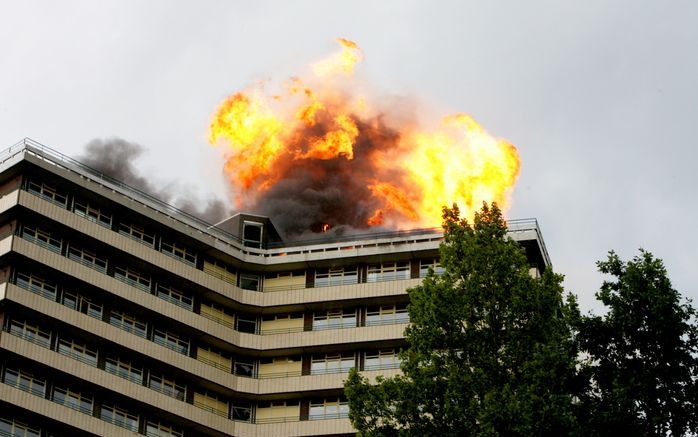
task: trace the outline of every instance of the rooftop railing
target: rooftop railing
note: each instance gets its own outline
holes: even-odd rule
[[[316,238],[268,243],[261,249],[244,246],[241,238],[157,198],[150,194],[128,185],[72,158],[29,138],[25,138],[12,146],[0,152],[0,166],[18,155],[27,153],[53,165],[55,165],[117,192],[133,201],[137,202],[187,227],[195,229],[199,233],[207,235],[237,249],[243,253],[265,257],[282,256],[300,253],[325,252],[333,250],[348,250],[367,246],[364,244],[357,246],[348,243],[370,240],[370,245],[390,245],[439,240],[442,233],[441,228],[424,228],[408,230],[390,231],[337,235],[323,235]],[[524,231],[535,231],[545,262],[551,264],[536,218],[508,220],[509,233],[516,233]],[[311,246],[318,246],[315,250]]]

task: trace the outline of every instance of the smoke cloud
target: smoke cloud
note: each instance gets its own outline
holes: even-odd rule
[[[278,181],[267,189],[254,190],[254,195],[242,204],[243,209],[270,217],[281,234],[290,239],[307,238],[323,230],[323,225],[329,225],[330,235],[363,232],[370,228],[375,231],[382,229],[368,224],[369,219],[382,205],[365,183],[373,179],[398,181],[404,178],[400,170],[377,166],[383,159],[377,159],[378,155],[387,156],[392,152],[397,153],[399,134],[388,126],[380,116],[369,120],[362,120],[354,116],[359,132],[353,148],[353,160],[340,155],[331,159],[302,158],[289,154],[279,158],[274,167],[274,178]],[[300,141],[295,147],[303,152],[308,151],[310,139],[322,137],[332,129],[331,121],[321,121],[296,133]]]
[[[140,144],[115,137],[104,139],[94,139],[87,144],[83,155],[78,159],[83,163],[123,183],[155,197],[203,220],[212,223],[217,222],[233,214],[223,201],[216,199],[201,200],[192,194],[184,187],[175,182],[169,183],[162,187],[157,186],[150,180],[142,175],[134,163],[147,149]]]

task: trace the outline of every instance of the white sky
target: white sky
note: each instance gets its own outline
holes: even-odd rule
[[[566,275],[566,288],[579,296],[584,309],[594,306],[593,295],[601,283],[593,264],[612,248],[628,259],[642,246],[664,259],[676,289],[698,301],[697,261],[698,234],[692,225],[698,222],[695,134],[698,121],[698,1],[595,1],[477,1],[351,1],[243,2],[221,1],[46,1],[0,2],[0,147],[8,147],[26,136],[76,158],[91,139],[115,136],[144,145],[149,151],[139,162],[139,168],[159,184],[177,183],[199,196],[219,196],[224,192],[219,153],[206,143],[206,130],[212,111],[224,97],[263,77],[282,80],[336,49],[334,38],[340,35],[358,42],[367,57],[359,74],[386,95],[414,96],[442,113],[468,112],[492,133],[514,142],[522,156],[522,172],[514,194],[510,218],[537,217],[556,270]]]

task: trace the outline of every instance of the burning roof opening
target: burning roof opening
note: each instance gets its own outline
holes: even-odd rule
[[[365,55],[355,42],[339,38],[340,51],[313,65],[306,77],[295,77],[283,82],[277,90],[270,91],[267,84],[255,84],[226,98],[217,109],[210,124],[209,143],[221,147],[225,159],[224,171],[233,189],[237,208],[271,217],[279,231],[290,239],[311,232],[340,232],[350,230],[366,231],[371,228],[398,229],[439,226],[442,206],[457,203],[466,216],[471,216],[483,202],[497,202],[503,210],[507,209],[509,195],[519,174],[520,162],[516,148],[505,140],[491,136],[471,117],[462,113],[442,117],[438,125],[426,125],[404,114],[418,112],[423,108],[382,107],[380,97],[361,91],[353,71]]]

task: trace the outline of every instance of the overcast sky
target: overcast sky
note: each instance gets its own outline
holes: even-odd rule
[[[219,152],[206,143],[206,131],[212,112],[224,97],[263,77],[282,80],[337,49],[333,38],[340,36],[357,41],[366,55],[360,70],[362,77],[386,95],[411,96],[441,113],[468,112],[494,135],[506,138],[516,145],[523,161],[509,218],[537,217],[556,271],[566,275],[566,288],[578,295],[584,309],[595,307],[593,295],[603,279],[595,271],[595,262],[612,248],[628,259],[642,246],[664,259],[676,289],[698,302],[698,230],[696,130],[698,126],[698,1],[478,1],[348,1],[244,2],[222,1],[118,1],[0,1],[0,147],[7,147],[27,136],[75,158],[91,139],[116,136],[145,146],[148,150],[137,165],[159,185],[173,184],[202,198],[224,195]]]

